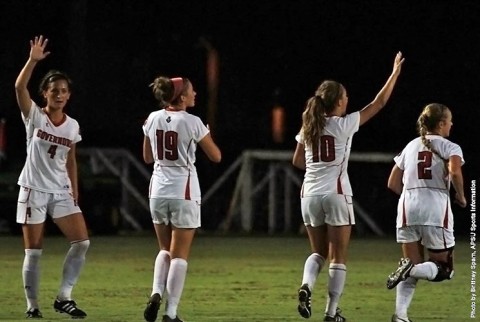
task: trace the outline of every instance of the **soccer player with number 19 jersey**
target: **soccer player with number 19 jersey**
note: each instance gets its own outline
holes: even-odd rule
[[[151,296],[144,311],[144,319],[149,322],[156,321],[159,308],[162,300],[168,297],[162,322],[182,322],[176,313],[183,290],[187,269],[187,262],[196,228],[200,227],[201,192],[195,165],[195,152],[198,144],[212,162],[221,162],[221,152],[211,137],[209,128],[203,124],[199,117],[187,113],[186,109],[194,106],[196,94],[190,81],[186,78],[171,78],[160,76],[151,85],[154,96],[158,100],[161,109],[150,114],[143,126],[144,137],[143,148],[143,157],[146,164],[154,163],[149,192],[151,215],[160,249],[155,261],[153,283]]]

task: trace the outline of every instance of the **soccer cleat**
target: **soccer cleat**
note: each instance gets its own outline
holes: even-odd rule
[[[43,316],[39,309],[37,308],[30,308],[26,313],[26,318],[29,319],[39,319],[43,318]]]
[[[146,321],[151,322],[155,322],[157,318],[158,311],[160,307],[161,303],[161,297],[158,293],[154,293],[150,298],[144,311],[144,317]]]
[[[311,292],[307,284],[304,284],[299,288],[298,293],[298,300],[299,302],[298,307],[298,311],[300,315],[304,318],[310,318],[312,314],[311,307]]]
[[[333,317],[326,315],[325,316],[323,321],[341,322],[345,322],[347,321],[346,318],[340,315],[341,311],[341,309],[337,307],[335,316]]]
[[[414,322],[408,318],[400,318],[395,314],[394,314],[391,319],[391,322]]]
[[[403,281],[408,277],[410,272],[414,265],[413,264],[409,258],[401,258],[399,262],[397,270],[389,275],[387,281],[387,287],[388,289],[392,289],[396,286],[402,281]]]
[[[168,316],[169,315],[164,315],[162,319],[162,322],[183,322],[182,320],[177,317],[179,316],[177,316],[173,319]]]
[[[85,312],[78,308],[76,302],[72,300],[69,300],[61,301],[57,298],[54,303],[53,306],[56,312],[62,313],[66,313],[75,319],[82,319],[86,317],[87,315]]]

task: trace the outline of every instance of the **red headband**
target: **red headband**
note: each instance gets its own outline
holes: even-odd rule
[[[172,83],[173,83],[174,93],[172,97],[171,102],[175,101],[180,95],[182,92],[184,85],[183,78],[179,77],[177,77],[171,79]]]

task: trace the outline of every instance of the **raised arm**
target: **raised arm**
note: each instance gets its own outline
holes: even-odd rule
[[[30,111],[31,105],[31,98],[27,86],[32,74],[34,68],[39,61],[42,60],[50,54],[50,52],[45,52],[45,48],[48,42],[48,39],[43,39],[43,36],[39,36],[30,41],[30,53],[29,58],[17,78],[15,83],[15,87],[17,102],[22,113],[26,117],[28,116]]]
[[[384,107],[388,100],[391,94],[396,83],[398,77],[401,71],[401,67],[404,61],[404,59],[401,52],[398,52],[395,58],[392,72],[385,84],[376,96],[375,99],[360,111],[360,125],[362,125],[372,118],[375,115]]]
[[[449,158],[448,166],[449,174],[450,174],[453,186],[456,192],[455,197],[455,202],[462,207],[466,207],[467,204],[464,192],[464,187],[463,176],[461,168],[462,163],[461,156],[454,155]]]

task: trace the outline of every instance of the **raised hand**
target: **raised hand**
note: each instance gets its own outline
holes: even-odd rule
[[[42,60],[47,57],[50,53],[49,51],[45,51],[45,48],[48,42],[48,39],[44,39],[42,35],[34,37],[34,40],[30,40],[30,44],[31,48],[30,51],[30,59],[34,61],[38,61]]]
[[[399,51],[396,55],[394,62],[393,69],[392,73],[395,74],[399,74],[401,70],[401,67],[405,59],[404,57],[403,59],[402,53]]]

